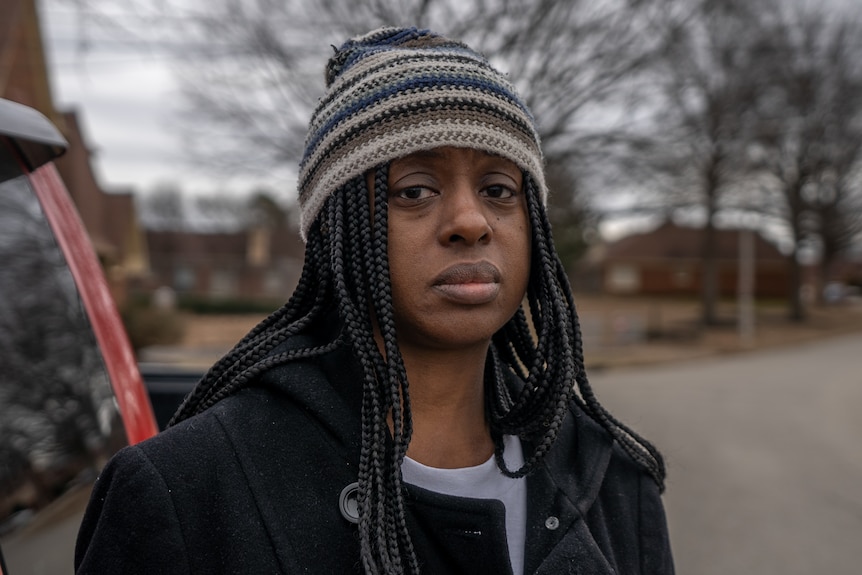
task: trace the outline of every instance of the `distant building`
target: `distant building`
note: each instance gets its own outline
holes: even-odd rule
[[[44,54],[39,18],[35,0],[0,0],[0,97],[15,101],[37,109],[46,116],[63,132],[62,119],[54,107]]]
[[[145,235],[137,214],[134,194],[130,192],[105,192],[100,186],[92,170],[91,153],[83,138],[76,113],[70,110],[62,114],[66,138],[69,143],[68,151],[54,162],[74,202],[108,278],[116,300],[120,305],[124,301],[130,285],[140,283],[149,273],[148,255]]]
[[[91,153],[82,134],[77,114],[73,111],[60,112],[54,106],[45,58],[38,12],[35,0],[0,0],[0,96],[35,108],[50,119],[67,139],[69,146],[65,154],[54,162],[75,204],[106,273],[113,294],[119,305],[123,302],[130,283],[141,281],[148,272],[146,243],[138,219],[132,193],[106,193],[97,181],[91,166]]]
[[[169,287],[179,296],[191,296],[207,300],[236,300],[278,302],[287,301],[300,277],[305,248],[297,232],[287,229],[257,229],[232,233],[204,233],[157,231],[146,231],[151,273],[148,282],[148,290]]]
[[[700,294],[702,285],[703,239],[703,228],[686,227],[667,222],[652,231],[634,234],[605,245],[593,258],[600,272],[602,290],[606,293],[623,295],[684,296]],[[780,298],[788,296],[789,274],[787,257],[759,234],[755,232],[754,241],[755,275],[755,296],[766,298]],[[734,296],[737,290],[739,261],[739,230],[717,229],[716,234],[716,257],[718,288],[721,296]]]

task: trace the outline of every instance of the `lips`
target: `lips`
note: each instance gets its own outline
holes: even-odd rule
[[[483,261],[482,262],[457,264],[448,268],[434,279],[432,286],[442,295],[454,303],[476,305],[490,302],[499,294],[501,275],[497,267],[489,262]]]

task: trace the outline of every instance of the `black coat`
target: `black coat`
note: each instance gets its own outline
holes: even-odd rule
[[[75,565],[79,574],[294,573],[346,574],[360,572],[357,526],[344,518],[338,501],[343,488],[357,480],[360,388],[346,352],[337,350],[321,361],[290,364],[268,372],[257,384],[141,444],[122,450],[110,461],[97,482],[79,534]],[[573,406],[557,441],[540,468],[528,478],[528,519],[525,573],[560,574],[671,574],[673,570],[664,512],[656,484],[592,420]],[[445,496],[407,485],[408,525],[424,573],[510,574],[503,508],[500,502]]]

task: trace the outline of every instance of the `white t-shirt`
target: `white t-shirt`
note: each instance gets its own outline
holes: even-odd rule
[[[523,573],[523,568],[526,532],[526,516],[527,492],[525,479],[514,479],[507,477],[500,472],[493,457],[478,466],[453,469],[432,468],[405,456],[402,466],[402,475],[405,482],[435,492],[448,495],[482,499],[495,499],[501,501],[505,508],[507,542],[513,573],[519,575]],[[515,436],[506,435],[503,439],[504,443],[504,458],[510,470],[519,469],[523,464],[523,455],[520,440]]]

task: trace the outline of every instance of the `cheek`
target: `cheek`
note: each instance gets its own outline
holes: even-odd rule
[[[417,271],[416,267],[421,265],[421,253],[417,251],[418,242],[409,232],[409,226],[403,226],[395,222],[390,221],[388,232],[388,259],[390,275],[390,280],[394,296],[404,292],[412,278],[416,277]]]
[[[513,252],[511,256],[516,263],[517,275],[520,277],[525,290],[528,283],[531,269],[532,251],[532,239],[529,226],[525,223],[519,226],[517,237],[513,242]]]

